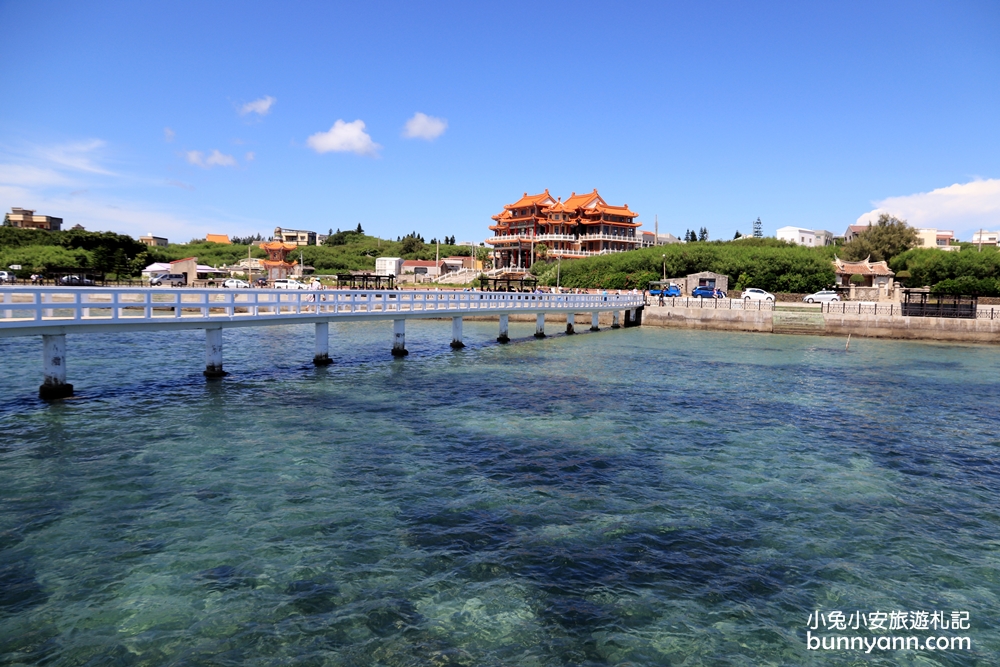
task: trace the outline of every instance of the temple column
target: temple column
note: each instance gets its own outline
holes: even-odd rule
[[[592,331],[599,331],[599,312],[592,312],[592,321],[590,329]]]
[[[544,313],[538,313],[536,316],[536,331],[533,337],[539,338],[543,338],[546,336],[544,330],[545,317]]]
[[[612,323],[611,328],[616,329],[620,328],[620,322],[619,318],[620,316],[619,311],[615,310],[612,314]]]
[[[405,348],[405,319],[397,319],[393,321],[393,326],[394,338],[392,350],[392,355],[398,357],[409,355],[408,352]]]
[[[506,343],[510,340],[508,335],[509,325],[509,316],[505,314],[499,315],[499,335],[496,342],[502,343]]]
[[[217,379],[227,375],[223,368],[223,352],[222,327],[206,329],[206,367],[204,373],[205,377],[211,379]]]
[[[452,318],[452,338],[451,347],[454,349],[460,349],[465,347],[462,339],[463,319],[460,315]]]
[[[571,335],[575,333],[574,326],[575,321],[575,317],[574,313],[568,313],[566,323],[566,334]]]
[[[315,366],[325,366],[333,363],[329,355],[329,322],[317,322],[315,326],[315,352],[313,362]]]
[[[39,397],[45,400],[55,400],[69,397],[73,395],[73,385],[66,383],[66,338],[64,333],[56,335],[43,335],[43,362],[44,380],[39,389]]]

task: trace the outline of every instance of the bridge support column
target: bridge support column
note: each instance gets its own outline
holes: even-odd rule
[[[462,340],[463,318],[459,316],[452,318],[452,337],[453,339],[450,345],[454,349],[460,349],[465,347],[464,343]]]
[[[329,355],[329,322],[317,322],[315,326],[315,352],[313,362],[315,366],[326,366],[333,363]]]
[[[620,328],[620,316],[619,311],[615,310],[612,314],[612,323],[611,328],[616,329]]]
[[[575,333],[574,325],[575,321],[575,313],[567,313],[566,330],[566,334],[571,335]]]
[[[509,316],[505,314],[499,315],[499,335],[496,342],[503,343],[508,343],[510,339],[508,334],[509,328]]]
[[[39,397],[45,400],[55,400],[69,397],[73,395],[73,385],[66,383],[66,338],[64,334],[57,335],[43,335],[43,358],[44,380],[39,389]]]
[[[222,328],[206,329],[206,367],[203,373],[207,379],[219,379],[227,374],[223,369],[223,353]]]
[[[593,331],[599,331],[599,312],[592,312],[592,320],[590,330]]]
[[[408,355],[408,352],[405,348],[405,319],[397,319],[393,321],[393,326],[394,338],[392,350],[392,355],[396,357],[400,357]]]
[[[544,313],[538,313],[536,316],[536,331],[533,337],[540,338],[544,338],[546,335],[544,331],[545,319]]]

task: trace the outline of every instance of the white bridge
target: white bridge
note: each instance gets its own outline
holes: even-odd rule
[[[329,365],[329,322],[340,320],[392,320],[394,329],[393,356],[405,356],[405,323],[408,318],[452,318],[452,348],[462,348],[462,317],[499,315],[499,342],[508,342],[509,314],[536,314],[536,337],[544,337],[545,313],[565,313],[567,333],[574,334],[574,318],[577,313],[592,313],[591,330],[597,330],[599,312],[613,312],[613,328],[619,327],[619,313],[625,311],[625,326],[640,323],[643,294],[558,294],[464,291],[188,289],[53,287],[0,287],[0,337],[42,335],[45,379],[39,393],[44,399],[62,398],[72,395],[72,385],[66,383],[65,334],[123,331],[153,331],[183,329],[204,329],[206,333],[206,377],[223,377],[222,328],[233,327],[314,323],[316,328],[315,365]]]

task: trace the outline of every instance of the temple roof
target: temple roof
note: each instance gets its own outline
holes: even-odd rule
[[[542,207],[550,205],[554,202],[547,189],[544,192],[536,195],[529,195],[526,191],[520,200],[515,203],[505,206],[505,209],[523,208],[533,206],[538,206]]]
[[[875,262],[870,262],[870,256],[863,261],[853,262],[841,260],[835,256],[834,262],[836,274],[849,275],[857,274],[864,276],[868,275],[879,276],[894,276],[894,272],[890,269],[885,261]]]
[[[627,204],[623,206],[615,206],[598,204],[595,208],[597,211],[611,215],[617,215],[627,217],[636,217],[638,214],[630,210]]]
[[[278,250],[282,249],[290,251],[296,249],[297,245],[293,243],[288,243],[276,241],[259,243],[259,247],[264,250]]]
[[[579,195],[574,192],[564,203],[567,210],[575,210],[579,208],[583,208],[600,204],[606,205],[606,203],[595,188],[591,193],[581,194]]]

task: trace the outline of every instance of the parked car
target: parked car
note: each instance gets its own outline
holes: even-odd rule
[[[150,278],[150,286],[159,286],[166,284],[173,287],[180,286],[184,286],[186,283],[186,278],[184,274],[161,274]]]
[[[764,290],[757,288],[749,288],[744,290],[742,295],[744,300],[749,301],[775,301],[774,295]]]
[[[59,284],[69,286],[92,286],[96,283],[91,279],[84,276],[76,275],[66,275],[59,279]]]
[[[307,289],[307,286],[293,279],[276,279],[273,283],[273,289]]]
[[[8,282],[14,282],[15,278],[16,277],[12,274],[5,271],[0,271],[0,284]]]
[[[822,290],[821,291],[805,296],[803,300],[807,303],[835,302],[840,301],[840,296],[835,290]]]
[[[831,301],[840,301],[840,296],[835,290],[821,290],[813,294],[808,294],[801,299],[807,303],[828,303]]]
[[[662,281],[652,281],[649,285],[649,294],[652,296],[658,296],[662,293],[663,297],[680,297],[682,293],[680,286],[675,283],[665,283]]]
[[[229,278],[223,282],[222,287],[227,288],[248,288],[250,287],[249,283],[243,280],[234,278]]]
[[[707,286],[700,286],[695,288],[692,292],[692,297],[713,298],[726,298],[726,293],[720,289]]]

